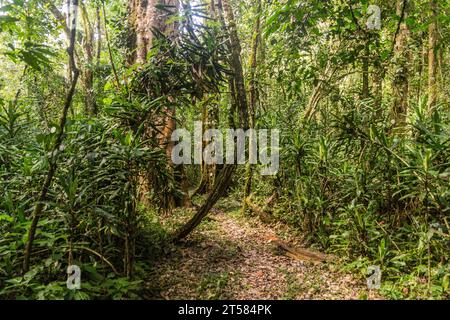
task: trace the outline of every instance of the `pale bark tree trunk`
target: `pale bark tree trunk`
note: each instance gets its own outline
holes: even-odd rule
[[[159,5],[170,6],[175,12],[179,1],[175,0],[130,0],[129,6],[130,10],[130,21],[134,36],[133,43],[135,51],[133,56],[136,63],[143,64],[147,62],[147,55],[150,49],[152,48],[154,35],[152,30],[157,29],[163,33],[174,33],[175,25],[168,25],[167,22],[168,14],[162,10],[160,10],[155,6]]]
[[[157,30],[169,38],[175,38],[177,34],[177,30],[178,26],[176,22],[169,23],[170,14],[166,10],[169,10],[176,14],[178,8],[178,0],[129,0],[130,22],[134,39],[131,42],[133,53],[131,59],[131,63],[136,63],[140,65],[147,63],[148,54],[154,45],[155,36],[153,32]],[[158,133],[156,135],[159,147],[165,151],[166,155],[170,161],[174,144],[171,140],[172,133],[176,130],[176,108],[172,105],[165,107],[165,114],[158,119],[154,124],[157,128]],[[179,171],[181,177],[180,186],[184,194],[182,199],[175,199],[173,195],[168,195],[164,202],[163,209],[170,211],[175,207],[179,205],[190,206],[190,201],[187,184],[183,167],[174,168],[172,164],[168,162],[168,170],[174,175],[175,171]],[[141,179],[141,193],[143,202],[147,202],[145,197],[152,179],[151,174],[144,175]],[[173,97],[168,96],[169,101],[173,103]],[[164,6],[165,11],[157,6]]]
[[[326,95],[327,94],[326,90],[326,86],[325,82],[328,82],[332,80],[337,71],[337,70],[329,61],[323,72],[320,76],[320,78],[317,84],[313,89],[310,96],[307,110],[305,111],[304,118],[307,121],[311,121],[315,116],[318,111],[319,104]]]
[[[93,70],[94,66],[94,31],[91,23],[89,17],[87,9],[83,1],[82,1],[80,6],[82,17],[84,33],[84,37],[82,43],[84,51],[84,67],[82,72],[83,76],[83,83],[85,94],[85,108],[86,114],[92,115],[97,113],[95,105],[94,88],[94,74]]]

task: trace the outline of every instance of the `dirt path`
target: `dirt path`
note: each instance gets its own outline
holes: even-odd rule
[[[330,264],[316,264],[309,262],[297,261],[283,255],[267,243],[270,236],[283,234],[283,230],[275,226],[268,226],[254,219],[250,220],[216,209],[208,221],[190,238],[186,244],[170,254],[155,266],[149,286],[158,285],[159,296],[163,299],[263,299],[376,299],[380,297],[374,292],[369,292],[363,279],[358,280],[350,275],[337,272],[337,266]]]

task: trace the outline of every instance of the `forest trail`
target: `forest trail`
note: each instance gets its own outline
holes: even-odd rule
[[[250,219],[231,211],[215,209],[207,220],[182,246],[178,247],[155,265],[151,278],[148,282],[149,287],[159,286],[157,290],[160,299],[230,299],[234,300],[295,299],[378,299],[382,298],[375,292],[368,290],[365,279],[358,279],[351,275],[338,272],[338,266],[332,263],[319,263],[295,260],[282,254],[279,250],[269,244],[269,239],[275,235],[292,244],[296,241],[288,236],[292,232],[284,225],[266,225],[255,218]]]

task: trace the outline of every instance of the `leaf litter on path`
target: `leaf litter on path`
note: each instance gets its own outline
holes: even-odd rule
[[[257,220],[252,220],[242,217],[238,218],[228,212],[215,209],[208,223],[208,228],[201,228],[192,234],[181,247],[162,259],[154,266],[152,275],[148,282],[149,286],[158,287],[161,299],[179,300],[214,299],[251,300],[322,299],[383,299],[378,293],[368,289],[365,280],[335,271],[332,264],[315,263],[293,259],[278,251],[269,240],[287,226],[269,226]],[[296,244],[296,239],[286,239],[291,243]]]

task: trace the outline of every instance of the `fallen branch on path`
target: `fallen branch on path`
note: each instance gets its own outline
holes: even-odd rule
[[[275,237],[269,239],[268,243],[276,247],[277,248],[282,250],[285,255],[292,258],[296,260],[306,261],[321,262],[328,262],[333,260],[332,256],[317,252],[315,252],[302,248],[295,248]]]

